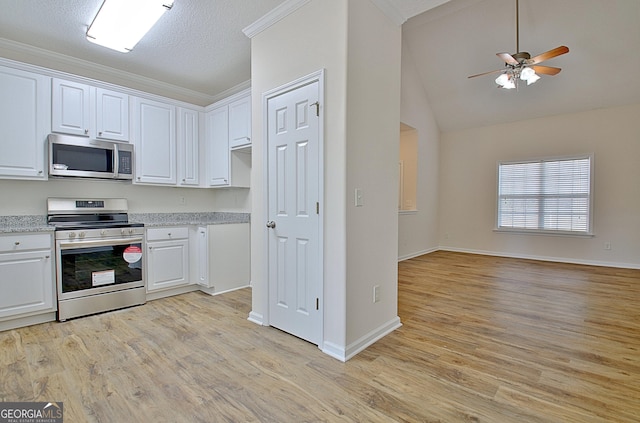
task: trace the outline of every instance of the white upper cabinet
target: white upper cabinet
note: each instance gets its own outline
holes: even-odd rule
[[[129,96],[125,94],[100,88],[96,88],[96,132],[95,137],[101,139],[129,142]]]
[[[135,97],[133,101],[133,111],[132,132],[135,149],[135,170],[134,183],[176,185],[177,178],[176,163],[176,136],[175,121],[176,109],[173,105],[143,98]]]
[[[88,85],[54,78],[52,81],[52,131],[62,133],[90,137],[90,88]]]
[[[206,131],[205,141],[207,149],[207,180],[206,185],[212,187],[250,187],[251,151],[251,103],[250,90],[246,90],[227,99],[221,101],[209,107],[207,112],[205,125]]]
[[[199,134],[200,130],[200,113],[196,110],[179,107],[178,112],[177,132],[178,130],[177,143],[178,147],[177,154],[178,185],[183,186],[198,186],[200,180],[199,176],[200,166],[200,150],[199,146],[200,138]]]
[[[46,138],[50,130],[50,78],[42,75],[8,67],[0,66],[0,128],[2,132],[2,140],[0,144],[0,177],[16,179],[36,179],[43,180],[47,179],[46,164]]]
[[[205,125],[206,127],[207,152],[207,182],[208,186],[229,186],[229,167],[230,157],[229,152],[228,107],[223,106],[207,112]]]
[[[251,97],[247,95],[242,98],[235,101],[229,104],[229,147],[233,149],[250,146],[251,142]]]
[[[55,132],[101,139],[105,139],[129,142],[129,95],[105,89],[92,87],[86,84],[54,78],[52,82],[52,132]]]

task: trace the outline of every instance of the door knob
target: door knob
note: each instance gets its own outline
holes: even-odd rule
[[[273,221],[268,221],[270,222],[267,222],[266,226],[268,227],[266,228],[270,228],[272,229],[276,227],[276,223]]]

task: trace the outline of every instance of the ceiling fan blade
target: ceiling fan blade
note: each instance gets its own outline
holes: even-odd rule
[[[467,78],[473,78],[490,74],[501,72],[504,70],[502,69],[498,70],[495,70],[478,74],[472,75]]]
[[[497,53],[496,55],[502,59],[502,60],[508,64],[513,65],[518,65],[519,63],[511,54],[507,53]]]
[[[556,67],[542,66],[536,65],[531,67],[537,74],[554,75],[558,74],[561,70],[561,69]]]
[[[526,62],[529,64],[537,64],[550,59],[569,52],[569,48],[565,46],[561,46],[534,57]]]

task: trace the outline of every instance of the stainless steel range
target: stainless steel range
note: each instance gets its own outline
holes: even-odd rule
[[[56,270],[58,302],[58,320],[63,321],[71,318],[142,304],[146,302],[143,248],[144,230],[143,224],[129,223],[127,199],[117,198],[91,199],[50,198],[47,200],[48,222],[55,227]]]

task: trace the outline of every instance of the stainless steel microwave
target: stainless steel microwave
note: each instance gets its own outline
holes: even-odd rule
[[[92,178],[119,180],[133,180],[133,145],[129,144],[84,138],[75,136],[56,134],[50,134],[48,138],[49,156],[49,175],[56,177],[69,177]]]

